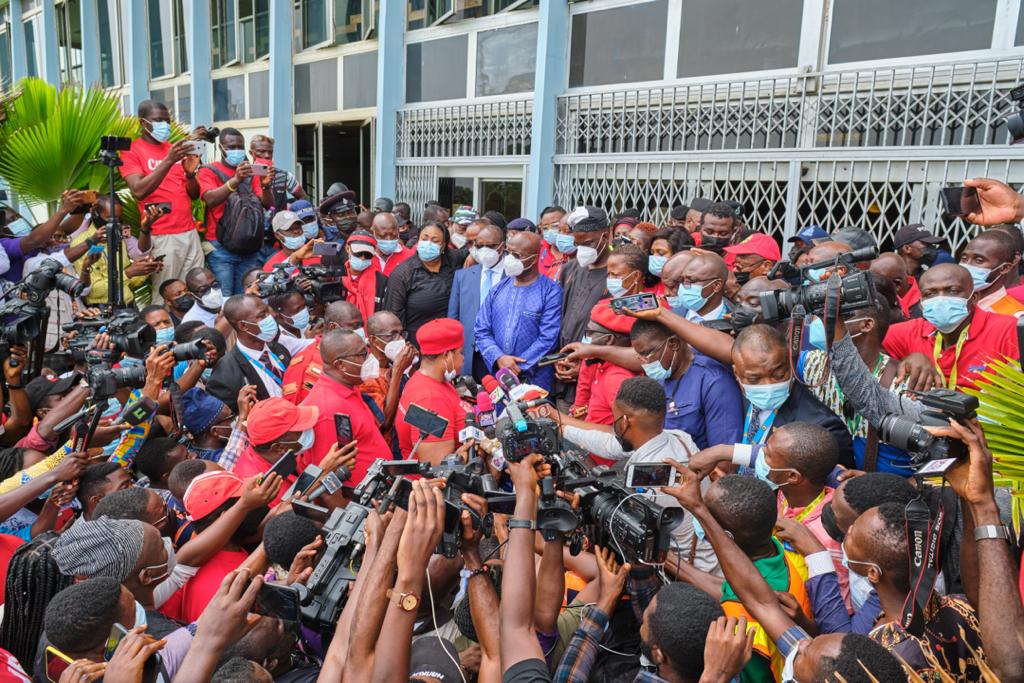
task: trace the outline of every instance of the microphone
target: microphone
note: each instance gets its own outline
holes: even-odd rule
[[[521,400],[528,389],[528,385],[522,384],[516,375],[510,370],[503,368],[497,372],[495,376],[498,382],[501,386],[510,400]]]
[[[501,397],[499,400],[504,405],[509,418],[514,425],[516,430],[524,433],[527,429],[527,423],[522,413],[516,405],[515,401],[507,396],[504,387],[493,377],[488,375],[483,378],[483,384],[493,398],[496,394]],[[507,376],[513,374],[506,371],[506,383],[508,383]]]
[[[335,471],[328,473],[321,482],[310,494],[307,498],[308,501],[312,501],[326,493],[334,493],[341,488],[342,482],[348,480],[352,473],[343,465],[338,467]]]
[[[459,439],[460,443],[464,443],[470,439],[475,439],[478,443],[486,438],[484,433],[477,426],[475,413],[471,410],[466,412],[465,427],[459,433]]]
[[[476,419],[477,423],[481,429],[488,430],[494,427],[496,420],[494,409],[494,405],[489,394],[484,391],[480,391],[477,395],[476,400]]]
[[[504,391],[501,386],[494,377],[490,375],[487,375],[481,380],[485,390],[488,394],[493,404],[503,403],[506,398]]]

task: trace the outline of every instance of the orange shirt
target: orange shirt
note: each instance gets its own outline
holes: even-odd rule
[[[301,403],[319,379],[322,373],[322,358],[320,352],[320,337],[317,337],[316,343],[311,345],[292,358],[290,365],[286,368],[282,384],[282,397],[296,404]]]

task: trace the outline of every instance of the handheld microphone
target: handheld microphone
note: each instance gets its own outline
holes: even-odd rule
[[[341,488],[342,482],[348,480],[351,476],[351,472],[344,466],[340,466],[334,471],[328,473],[321,482],[311,493],[307,498],[311,502],[325,493],[329,493],[333,494]]]
[[[496,420],[494,409],[494,405],[488,393],[484,391],[480,391],[477,395],[476,400],[476,419],[477,423],[481,429],[487,430],[494,427]]]
[[[504,391],[501,386],[494,377],[490,375],[486,375],[481,381],[493,404],[503,403],[506,398]]]
[[[510,400],[521,400],[527,390],[527,385],[522,384],[516,375],[508,369],[503,368],[496,373],[495,377],[503,389]]]
[[[527,428],[527,423],[522,413],[516,405],[515,401],[507,396],[504,387],[493,377],[488,375],[483,378],[483,383],[490,393],[493,399],[496,393],[501,397],[500,401],[504,406],[509,418],[514,425],[516,430],[520,432],[525,432]],[[506,371],[505,378],[512,373]]]
[[[486,438],[484,433],[477,426],[475,413],[472,411],[466,411],[465,427],[459,433],[459,439],[460,443],[464,443],[470,439],[475,439],[478,443]]]

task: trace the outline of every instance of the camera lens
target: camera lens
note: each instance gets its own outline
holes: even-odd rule
[[[206,347],[202,340],[195,340],[187,343],[177,344],[171,348],[171,353],[176,361],[198,360],[205,357]]]
[[[934,437],[916,422],[897,415],[885,415],[879,425],[879,437],[884,442],[909,452],[921,452],[927,449],[934,440]]]
[[[73,297],[81,296],[86,287],[79,279],[62,272],[57,272],[55,275],[55,287],[61,291]]]

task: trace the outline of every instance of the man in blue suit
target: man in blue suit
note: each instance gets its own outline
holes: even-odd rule
[[[476,350],[474,332],[475,321],[482,302],[491,289],[505,277],[502,266],[505,244],[505,233],[500,227],[493,225],[485,225],[480,229],[471,253],[477,264],[456,271],[448,307],[448,317],[462,323],[464,331],[464,366],[460,374],[473,376],[478,382],[489,372],[483,359]]]

